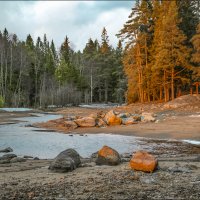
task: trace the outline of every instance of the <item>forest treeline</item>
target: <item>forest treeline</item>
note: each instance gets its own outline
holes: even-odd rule
[[[7,106],[20,107],[28,106],[29,107],[45,107],[50,105],[65,106],[69,104],[73,104],[97,102],[124,102],[124,94],[126,90],[126,81],[122,67],[122,45],[120,41],[117,47],[113,48],[109,43],[109,39],[105,28],[103,28],[101,41],[89,39],[82,52],[78,51],[76,52],[70,47],[70,43],[68,37],[65,38],[61,46],[57,49],[56,48],[53,40],[49,42],[45,33],[42,39],[39,36],[35,44],[30,34],[27,36],[26,41],[21,41],[18,39],[16,34],[9,34],[6,28],[0,35],[0,60],[1,64],[0,73],[0,95]]]
[[[56,48],[53,40],[49,42],[45,33],[43,38],[38,37],[35,43],[29,33],[25,41],[19,40],[16,34],[9,33],[6,28],[0,33],[0,102],[4,101],[6,106],[19,107],[45,107],[51,105],[65,106],[72,104],[99,102],[114,102],[121,103],[126,102],[131,103],[136,102],[159,101],[167,101],[190,91],[195,82],[200,82],[200,7],[198,0],[180,0],[169,1],[147,0],[136,0],[128,20],[118,34],[119,40],[117,47],[113,48],[109,42],[109,37],[105,28],[102,29],[100,41],[89,38],[83,51],[74,51],[71,47],[68,37],[64,38],[60,47]]]
[[[193,84],[200,82],[200,0],[173,0],[169,1],[165,0],[137,0],[133,8],[128,20],[118,35],[126,45],[123,57],[123,64],[125,73],[128,80],[127,99],[128,103],[139,101],[142,102],[159,100],[160,101],[167,101],[172,100],[176,97],[188,92],[193,89]]]

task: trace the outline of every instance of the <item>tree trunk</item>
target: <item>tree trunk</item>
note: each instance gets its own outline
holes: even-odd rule
[[[162,86],[160,86],[160,94],[159,99],[161,103],[162,100]]]
[[[105,101],[107,104],[108,100],[108,85],[106,79],[105,81]]]
[[[93,101],[93,81],[92,70],[92,66],[90,72],[91,72],[90,75],[90,91],[91,89],[90,94],[91,94],[90,99],[91,104]]]
[[[199,93],[198,86],[199,88],[199,83],[196,83],[196,92],[197,96]]]
[[[167,89],[166,78],[166,72],[164,69],[164,75],[163,80],[164,78],[163,82],[164,80],[164,97],[166,103],[168,100],[168,96],[167,91],[168,93]]]
[[[174,100],[174,67],[172,67],[171,74],[171,99]]]

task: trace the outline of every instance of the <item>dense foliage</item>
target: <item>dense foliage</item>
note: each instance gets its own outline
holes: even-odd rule
[[[102,41],[99,42],[96,40],[89,39],[83,51],[84,52],[76,52],[70,47],[70,43],[67,36],[59,49],[57,51],[53,41],[49,42],[45,34],[43,38],[38,37],[35,45],[31,35],[28,35],[26,41],[22,41],[18,40],[17,35],[8,33],[7,28],[0,34],[0,73],[0,94],[5,101],[7,106],[12,106],[17,107],[21,106],[44,107],[51,105],[65,106],[69,104],[90,103],[94,101],[97,102],[106,102],[110,101],[123,103],[126,86],[125,78],[123,75],[121,58],[122,54],[122,47],[120,41],[118,47],[115,49],[110,45],[106,29],[104,28],[102,32]]]
[[[128,20],[118,35],[126,44],[126,46],[123,58],[124,70],[128,80],[127,101],[130,103],[137,101],[143,102],[147,101],[162,100],[168,101],[178,96],[183,92],[187,93],[193,85],[195,81],[200,81],[199,71],[200,71],[200,59],[199,49],[200,45],[199,30],[199,9],[200,9],[198,0],[167,1],[151,0],[137,0],[133,8]]]

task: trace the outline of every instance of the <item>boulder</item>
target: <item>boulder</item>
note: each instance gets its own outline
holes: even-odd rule
[[[135,170],[146,172],[152,172],[156,169],[157,165],[157,163],[158,163],[156,158],[152,155],[145,151],[139,151],[134,154],[133,155],[130,161],[130,167]]]
[[[107,125],[105,121],[102,119],[100,118],[96,120],[97,126],[100,127],[106,127]]]
[[[153,113],[151,113],[143,112],[142,114],[141,121],[146,122],[155,122],[156,120]]]
[[[74,129],[78,127],[78,125],[73,121],[64,121],[64,126],[70,129]]]
[[[97,113],[97,118],[104,118],[105,116],[105,112],[104,111],[100,111],[98,112]]]
[[[132,115],[132,118],[136,121],[141,121],[141,116],[137,115]]]
[[[8,147],[4,149],[2,149],[1,148],[0,153],[4,153],[13,152],[13,149],[9,147]]]
[[[121,161],[121,159],[119,153],[115,150],[107,146],[103,146],[103,148],[98,151],[98,155],[96,161],[95,161],[97,165],[118,165]]]
[[[13,154],[6,154],[2,156],[1,159],[6,160],[6,159],[11,160],[13,158],[17,157],[17,155]]]
[[[128,118],[132,115],[129,113],[121,113],[117,115],[119,118]]]
[[[97,118],[97,114],[90,114],[89,117],[96,119]]]
[[[59,154],[52,162],[49,167],[50,170],[57,172],[66,172],[71,171],[75,169],[79,166],[81,162],[80,159],[80,155],[73,149],[67,149]]]
[[[96,124],[96,122],[94,118],[90,117],[85,117],[83,118],[74,120],[74,121],[78,126],[83,127],[94,127]]]
[[[112,110],[108,112],[107,112],[104,118],[104,121],[109,125],[120,125],[122,123],[122,119],[120,117],[116,116],[113,110]]]
[[[128,118],[122,118],[122,124],[126,125],[135,124],[137,123],[134,118],[130,117]]]

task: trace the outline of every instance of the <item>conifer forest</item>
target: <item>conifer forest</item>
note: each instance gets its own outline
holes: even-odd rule
[[[56,47],[53,40],[49,41],[45,33],[42,39],[39,36],[35,42],[32,36],[28,34],[25,41],[20,40],[16,33],[11,33],[6,28],[0,32],[0,101],[3,101],[6,106],[13,107],[46,107],[50,105],[62,106],[73,105],[77,105],[81,103],[103,103],[112,102],[121,104],[123,103],[148,102],[152,101],[159,102],[166,102],[184,94],[194,93],[198,93],[200,82],[200,0],[176,0],[172,1],[156,0],[138,0],[133,3],[132,10],[127,20],[116,35],[119,40],[117,47],[113,47],[109,42],[109,35],[107,32],[106,27],[102,27],[101,40],[94,40],[89,38],[82,51],[74,51],[67,34],[59,48]]]

